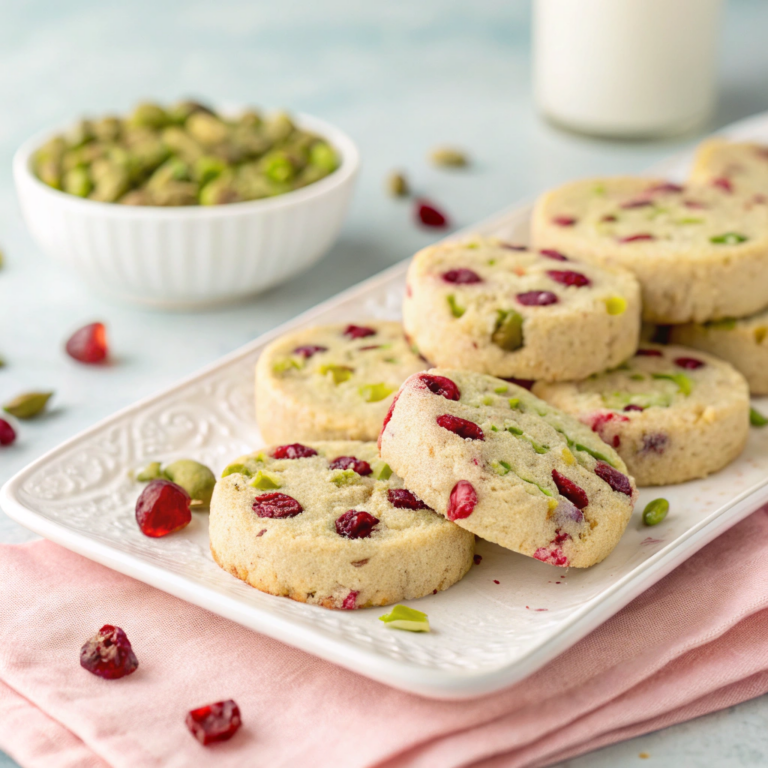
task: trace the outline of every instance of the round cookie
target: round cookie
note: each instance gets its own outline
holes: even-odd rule
[[[750,196],[750,201],[754,204],[764,204],[768,202],[768,146],[747,142],[730,142],[720,138],[714,138],[701,143],[697,149],[690,178],[691,183],[714,185],[727,192],[731,191]]]
[[[616,364],[633,354],[638,344],[640,320],[640,289],[632,273],[622,270],[572,262],[558,252],[539,253],[493,239],[475,239],[465,242],[440,243],[417,253],[409,267],[403,313],[405,331],[421,353],[436,366],[457,367],[507,378],[558,380],[582,378]]]
[[[753,205],[748,199],[713,185],[683,186],[637,176],[575,181],[543,195],[536,203],[532,218],[532,236],[535,247],[561,250],[589,263],[627,267],[638,277],[642,288],[643,318],[650,322],[677,324],[751,315],[768,305],[768,205]]]
[[[435,369],[412,376],[404,383],[383,426],[380,442],[381,457],[404,478],[405,484],[434,509],[478,536],[520,553],[554,565],[588,567],[603,560],[616,546],[631,516],[637,492],[621,458],[584,424],[548,405],[524,389],[491,376],[465,371]]]
[[[619,453],[639,486],[672,484],[703,477],[724,467],[740,454],[746,443],[749,427],[749,395],[745,379],[727,363],[705,354],[684,347],[643,344],[637,355],[618,368],[579,382],[553,384],[537,383],[533,391],[546,401],[585,422]]]
[[[330,608],[354,609],[419,598],[450,587],[465,575],[473,563],[474,536],[436,514],[403,487],[403,483],[378,456],[375,443],[342,441],[274,446],[236,460],[217,484],[211,501],[209,534],[212,554],[219,566],[263,592]]]
[[[707,352],[732,364],[746,379],[752,395],[768,395],[768,309],[760,313],[741,319],[732,318],[701,324],[689,324],[670,327],[670,340],[674,343],[690,347]]]
[[[400,384],[411,374],[425,367],[424,361],[411,351],[400,324],[386,321],[370,321],[363,325],[343,324],[302,329],[285,335],[268,345],[262,353],[256,367],[256,414],[262,437],[272,443],[307,440],[350,439],[375,441],[384,417]]]

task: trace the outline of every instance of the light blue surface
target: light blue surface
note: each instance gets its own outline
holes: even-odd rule
[[[124,405],[167,386],[302,311],[413,253],[436,236],[413,225],[410,203],[390,200],[383,192],[383,179],[392,168],[405,169],[415,190],[441,204],[456,226],[466,226],[512,203],[574,176],[637,171],[696,140],[700,134],[662,143],[601,142],[555,131],[534,115],[529,84],[529,6],[521,0],[429,0],[370,3],[357,0],[292,0],[288,2],[108,2],[38,0],[3,6],[0,36],[0,242],[6,253],[6,267],[0,274],[0,354],[9,364],[0,371],[0,401],[31,388],[54,388],[57,393],[50,416],[22,426],[17,444],[0,452],[0,482],[48,449]],[[317,115],[339,125],[358,142],[364,160],[359,186],[342,238],[324,261],[304,275],[252,302],[208,313],[167,315],[113,305],[87,292],[75,278],[52,265],[37,251],[24,230],[12,190],[10,163],[14,148],[31,133],[82,114],[126,109],[139,98],[171,99],[191,94],[223,103],[285,106]],[[768,766],[768,700],[762,699],[568,762],[569,768],[621,766]],[[768,4],[763,0],[731,0],[725,20],[721,74],[722,98],[713,128],[768,108]],[[72,364],[60,350],[69,331],[98,318],[108,323],[115,365],[94,370]],[[453,143],[472,152],[473,168],[465,172],[441,172],[427,166],[424,154],[437,143]],[[0,541],[29,541],[31,534],[0,515]],[[0,754],[0,767],[15,764]],[[638,761],[640,751],[651,754],[649,761]]]

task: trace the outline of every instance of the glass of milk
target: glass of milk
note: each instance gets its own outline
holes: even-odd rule
[[[712,114],[716,97],[715,77],[717,45],[722,0],[535,0],[533,37],[534,49],[534,87],[537,104],[542,113],[553,122],[574,130],[602,136],[634,138],[660,137],[685,132],[705,122]]]

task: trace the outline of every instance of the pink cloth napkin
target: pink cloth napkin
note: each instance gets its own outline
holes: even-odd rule
[[[743,701],[768,692],[768,511],[767,507],[731,529],[578,644],[525,681],[503,692],[470,702],[436,702],[396,691],[241,627],[46,542],[0,548],[0,746],[26,768],[167,768],[214,765],[218,768],[315,766],[400,768],[541,766]],[[78,655],[82,642],[105,622],[124,628],[141,662],[137,673],[120,681],[102,681],[79,668]],[[186,731],[183,718],[190,708],[233,697],[241,708],[244,725],[230,742],[203,748]]]

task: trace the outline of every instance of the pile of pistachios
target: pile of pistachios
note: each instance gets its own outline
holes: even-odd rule
[[[197,102],[185,101],[167,108],[153,103],[141,103],[125,118],[109,116],[93,120],[82,120],[66,133],[52,138],[36,151],[33,158],[33,172],[45,184],[73,195],[102,202],[157,206],[215,205],[260,199],[278,195],[312,184],[333,172],[339,166],[339,156],[333,147],[321,137],[298,128],[284,111],[263,116],[255,110],[248,110],[234,118],[226,117]]]

